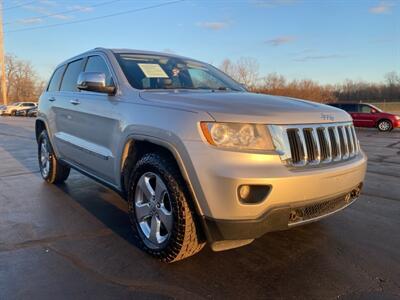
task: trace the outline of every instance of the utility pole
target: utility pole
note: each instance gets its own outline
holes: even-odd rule
[[[8,103],[7,95],[6,76],[5,58],[4,51],[4,45],[3,24],[3,2],[4,1],[0,0],[0,55],[1,73],[0,75],[2,96],[4,105],[7,105]]]

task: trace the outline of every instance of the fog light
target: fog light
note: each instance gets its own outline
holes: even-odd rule
[[[250,193],[250,186],[247,185],[243,185],[239,187],[239,195],[241,199],[242,200],[246,200],[247,196],[248,197]]]
[[[239,200],[243,203],[246,204],[256,204],[266,200],[272,188],[270,185],[243,185],[239,186],[237,191]]]

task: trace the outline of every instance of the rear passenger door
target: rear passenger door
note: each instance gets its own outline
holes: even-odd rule
[[[75,114],[75,109],[73,101],[79,99],[79,92],[76,86],[78,76],[84,67],[85,60],[82,58],[69,62],[66,66],[62,78],[58,92],[54,93],[48,100],[53,102],[54,122],[54,142],[59,153],[60,158],[69,160],[73,160],[76,155],[75,149],[76,141],[79,135],[79,131],[77,129]]]
[[[61,82],[65,69],[66,65],[62,65],[55,70],[51,78],[47,87],[46,91],[41,95],[39,103],[39,112],[41,111],[45,113],[45,117],[48,124],[48,132],[55,148],[57,155],[60,156],[56,142],[54,139],[54,135],[59,131],[56,120],[59,113],[62,107],[61,99],[59,95],[59,90]]]

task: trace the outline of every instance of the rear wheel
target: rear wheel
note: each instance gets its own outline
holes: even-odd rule
[[[60,163],[57,159],[52,148],[51,144],[46,131],[45,130],[40,133],[38,140],[38,156],[40,171],[43,178],[46,182],[55,184],[64,182],[68,177],[70,172],[70,168]]]
[[[391,131],[393,127],[392,123],[388,120],[382,120],[378,122],[378,128],[379,130],[384,132],[389,131]]]
[[[128,194],[129,214],[135,238],[142,249],[153,256],[165,262],[172,262],[180,260],[190,256],[198,252],[204,247],[205,243],[200,240],[193,213],[188,202],[189,197],[186,190],[184,181],[174,161],[159,154],[145,154],[137,163],[131,174]]]

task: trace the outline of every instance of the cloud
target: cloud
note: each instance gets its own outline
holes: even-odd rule
[[[47,16],[49,16],[49,17],[60,20],[68,20],[73,18],[74,17],[62,14],[52,14]]]
[[[71,19],[74,17],[63,14],[52,13],[51,11],[46,8],[41,6],[31,5],[25,5],[24,8],[26,9],[42,15],[45,17],[53,18],[55,19],[62,20],[66,20]],[[52,5],[47,3],[52,3],[52,1],[45,1],[47,5]]]
[[[201,22],[197,24],[197,25],[204,28],[216,31],[226,28],[229,24],[226,22]]]
[[[290,5],[300,2],[297,0],[250,0],[250,4],[251,3],[259,7],[271,8],[284,5]]]
[[[336,54],[330,54],[328,55],[313,55],[305,56],[298,58],[293,59],[293,61],[299,62],[303,62],[315,60],[318,60],[333,59],[346,57],[344,55]]]
[[[27,18],[25,19],[20,19],[19,18],[18,23],[23,24],[37,24],[42,22],[43,20],[40,18]]]
[[[56,1],[46,0],[40,0],[39,3],[50,6],[55,6],[57,5]]]
[[[373,14],[386,14],[391,12],[394,5],[392,3],[386,2],[380,2],[377,6],[371,7],[370,6],[369,12]]]
[[[93,7],[78,5],[73,5],[75,6],[70,6],[69,9],[79,12],[88,12],[93,11]]]
[[[290,43],[296,40],[296,37],[292,36],[282,36],[267,40],[266,39],[265,43],[270,45],[271,46],[279,46]]]

